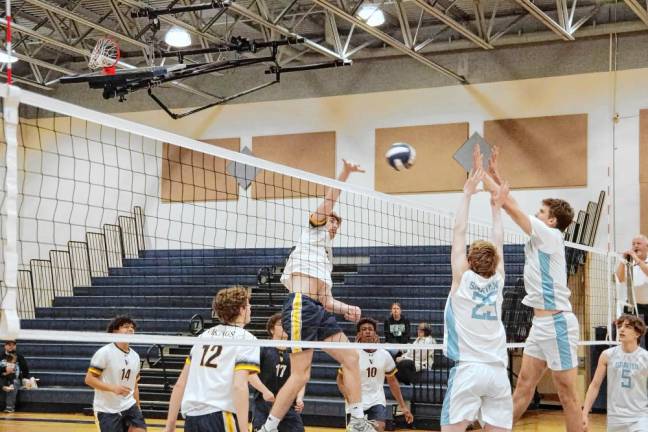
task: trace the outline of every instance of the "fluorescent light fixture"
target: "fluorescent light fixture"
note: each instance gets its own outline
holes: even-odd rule
[[[365,4],[359,9],[358,13],[358,17],[366,22],[369,26],[376,27],[381,25],[385,22],[385,18],[384,14],[376,4]]]
[[[191,38],[189,34],[186,30],[178,26],[174,26],[169,29],[165,35],[164,41],[170,46],[178,48],[183,48],[191,45]]]
[[[18,61],[19,60],[17,57],[8,55],[7,52],[3,51],[0,51],[0,63],[14,63]]]

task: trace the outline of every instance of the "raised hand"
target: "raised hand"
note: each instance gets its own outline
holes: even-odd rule
[[[361,168],[359,164],[356,164],[352,162],[342,159],[343,163],[343,171],[347,172],[349,174],[355,172],[365,173],[365,170]]]
[[[472,172],[476,171],[479,168],[483,168],[483,156],[481,152],[480,148],[478,144],[475,144],[473,148],[473,165]]]
[[[498,160],[499,156],[499,147],[495,145],[492,148],[492,152],[489,161],[488,173],[493,179],[496,183],[501,184],[502,182],[499,172]]]
[[[472,171],[469,176],[464,185],[463,192],[468,195],[473,195],[478,191],[477,188],[479,184],[483,179],[485,174],[483,168],[478,168]]]
[[[491,192],[491,206],[497,209],[502,208],[508,197],[509,189],[510,191],[509,185],[506,181],[497,188]]]

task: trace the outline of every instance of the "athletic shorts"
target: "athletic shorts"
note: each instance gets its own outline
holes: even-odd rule
[[[184,431],[187,432],[239,432],[236,414],[229,412],[218,411],[209,414],[194,416],[186,416],[185,420]]]
[[[465,421],[472,421],[479,420],[482,425],[486,424],[500,428],[511,429],[513,420],[513,408],[511,390],[507,369],[500,364],[471,362],[461,362],[451,369],[442,409],[440,422],[442,426],[452,425]]]
[[[265,423],[269,415],[272,405],[273,404],[264,400],[255,399],[252,405],[252,420],[253,430],[256,431],[260,429]],[[294,407],[291,407],[279,424],[278,431],[281,432],[304,432],[304,427],[301,415],[294,410]]]
[[[118,413],[95,412],[100,432],[128,432],[130,426],[146,430],[147,428],[143,415],[136,403],[128,409]]]
[[[282,313],[282,325],[290,340],[297,341],[321,341],[331,336],[342,332],[333,314],[325,310],[322,304],[305,295],[298,293],[290,293],[284,303]],[[293,348],[291,352],[300,352],[302,348]]]
[[[644,415],[644,416],[638,418],[634,421],[629,423],[620,423],[610,422],[610,416],[608,419],[607,432],[644,432],[648,431],[648,416]]]
[[[576,316],[571,312],[565,312],[564,311],[553,315],[541,317],[533,317],[532,326],[525,344],[524,354],[545,361],[550,369],[556,371],[562,371],[571,369],[578,366],[577,352],[579,336],[579,325]]]

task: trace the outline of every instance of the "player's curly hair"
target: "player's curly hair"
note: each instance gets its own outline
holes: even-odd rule
[[[483,277],[488,278],[492,277],[495,274],[500,257],[498,255],[497,250],[494,244],[490,242],[481,240],[476,240],[470,246],[468,252],[467,259],[471,270]]]
[[[639,342],[641,338],[645,333],[647,328],[646,325],[642,319],[634,315],[627,314],[623,314],[616,319],[614,323],[617,328],[622,326],[626,322],[633,327],[635,331],[639,334],[638,338]]]
[[[266,330],[269,336],[274,336],[274,328],[279,321],[280,321],[282,317],[282,313],[274,313],[268,320],[266,324]]]
[[[113,318],[108,325],[106,331],[109,333],[113,333],[118,330],[122,326],[127,324],[131,324],[135,330],[137,328],[137,324],[133,319],[128,316],[124,315],[120,315]]]
[[[570,204],[564,200],[551,198],[546,198],[541,203],[549,208],[549,217],[553,217],[556,218],[556,228],[563,232],[567,229],[572,222],[574,217],[574,212]]]
[[[223,323],[230,323],[236,320],[240,313],[240,309],[246,306],[250,298],[249,288],[242,286],[234,286],[229,288],[221,290],[214,297],[212,305],[212,310]]]

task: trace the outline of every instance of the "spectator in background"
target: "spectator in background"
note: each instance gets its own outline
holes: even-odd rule
[[[633,238],[632,243],[632,247],[623,254],[627,262],[632,265],[632,283],[634,287],[635,295],[635,300],[637,304],[638,314],[645,322],[648,322],[648,238],[644,235],[640,234]],[[626,263],[621,262],[618,266],[616,272],[617,279],[621,283],[626,283]],[[644,336],[642,346],[646,347],[646,340]]]
[[[391,314],[388,319],[385,320],[384,325],[384,331],[385,343],[405,344],[409,343],[410,337],[410,321],[402,315],[402,311],[400,303],[394,302],[391,307]],[[390,354],[395,358],[401,355],[401,351],[397,350],[389,350]]]
[[[13,376],[13,383],[9,385],[3,384],[3,390],[1,393],[5,399],[5,407],[4,411],[10,413],[15,411],[15,406],[18,393],[21,386],[22,379],[27,379],[31,378],[26,360],[22,355],[16,352],[17,342],[13,340],[7,340],[4,345],[4,352],[0,360],[0,374],[3,378],[8,379],[7,377]]]
[[[404,354],[396,359],[398,371],[396,376],[399,382],[407,384],[415,383],[417,380],[416,374],[422,370],[428,370],[432,367],[434,360],[434,350],[428,350],[416,349],[413,347],[405,352]],[[420,323],[417,328],[417,337],[412,345],[423,344],[429,345],[437,343],[431,335],[432,331],[431,325],[424,323]]]

